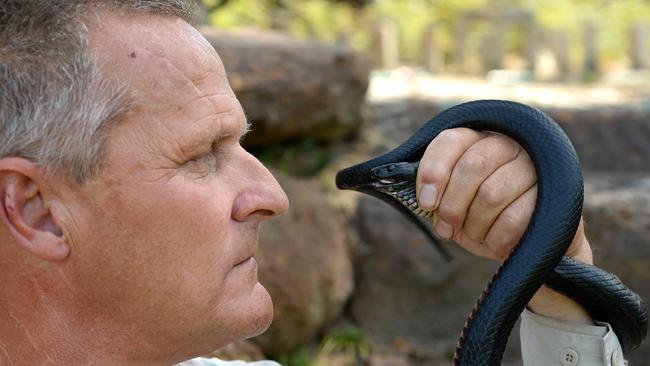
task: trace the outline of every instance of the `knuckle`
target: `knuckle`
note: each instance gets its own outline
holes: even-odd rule
[[[498,184],[493,183],[489,180],[486,180],[479,188],[477,194],[477,198],[482,206],[492,209],[500,208],[504,200],[503,193]]]
[[[491,133],[487,138],[491,140],[492,140],[505,148],[512,149],[519,149],[520,145],[513,139],[512,138],[507,136],[500,133]]]
[[[500,225],[502,230],[509,232],[518,232],[522,231],[522,227],[525,223],[523,217],[519,211],[511,208],[506,210],[501,213],[500,218]]]
[[[441,164],[436,163],[432,162],[426,162],[422,161],[418,170],[418,173],[420,176],[421,181],[427,183],[445,181],[449,173],[445,167]]]
[[[473,130],[466,128],[462,127],[460,128],[456,128],[448,129],[444,130],[439,133],[437,138],[441,143],[456,144],[461,143],[470,137]]]
[[[470,225],[465,224],[463,228],[464,231],[467,238],[473,241],[481,241],[483,238],[480,231],[476,228],[475,228]]]
[[[515,243],[510,240],[503,238],[497,238],[489,241],[485,241],[486,247],[487,245],[497,258],[501,259],[505,259],[510,253],[514,247],[516,243]]]
[[[482,173],[487,171],[490,165],[490,161],[489,156],[479,151],[474,150],[470,150],[464,154],[458,164],[459,168],[463,171],[468,172],[478,173]]]
[[[446,204],[442,204],[439,209],[439,215],[441,219],[453,225],[460,223],[464,218],[464,212],[459,208],[452,205]]]

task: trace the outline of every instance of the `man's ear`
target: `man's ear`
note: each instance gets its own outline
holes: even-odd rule
[[[43,196],[46,180],[43,170],[34,163],[22,158],[11,157],[0,159],[0,218],[7,231],[13,238],[14,242],[35,256],[48,261],[63,261],[69,254],[70,248],[60,228],[54,220],[50,208]]]

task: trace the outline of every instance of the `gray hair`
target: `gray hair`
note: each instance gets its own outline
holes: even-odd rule
[[[193,0],[0,0],[0,158],[16,156],[31,160],[48,170],[62,170],[82,183],[96,175],[100,167],[105,140],[104,127],[130,109],[133,102],[127,90],[114,80],[103,75],[88,47],[88,35],[85,20],[94,8],[100,8],[130,12],[143,12],[178,17],[192,23],[197,6]]]

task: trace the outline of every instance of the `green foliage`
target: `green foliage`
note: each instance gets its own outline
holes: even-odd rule
[[[344,328],[332,331],[325,336],[318,346],[307,346],[291,354],[286,354],[279,357],[278,362],[283,365],[288,366],[330,366],[335,358],[337,364],[341,366],[350,365],[360,365],[365,364],[370,354],[370,348],[363,333],[360,329],[353,327]]]
[[[357,328],[352,327],[333,332],[326,336],[321,345],[319,353],[323,354],[344,353],[348,359],[356,360],[358,364],[359,362],[368,359],[370,352],[370,348],[362,331]]]
[[[594,21],[598,26],[600,52],[607,61],[624,57],[627,51],[629,29],[632,22],[642,22],[650,24],[650,2],[643,0],[474,0],[455,1],[435,0],[376,0],[361,10],[340,2],[323,0],[285,0],[281,2],[287,8],[274,6],[279,1],[245,0],[231,0],[229,4],[211,14],[210,21],[217,26],[224,28],[243,26],[274,27],[273,17],[281,12],[290,18],[285,29],[301,37],[317,38],[327,42],[336,42],[344,39],[359,50],[368,50],[372,41],[371,31],[380,18],[389,18],[395,22],[399,31],[401,52],[404,61],[414,63],[418,62],[423,31],[432,23],[438,24],[436,37],[446,57],[450,57],[453,51],[453,42],[457,24],[464,11],[480,9],[499,10],[517,8],[533,12],[539,24],[546,30],[566,33],[571,41],[571,53],[574,59],[580,59],[581,53],[580,41],[582,37],[584,21]],[[520,31],[515,26],[507,35],[507,50],[520,51],[524,47]],[[468,40],[468,47],[475,47],[482,33],[489,25],[478,24]],[[213,5],[216,0],[204,0],[205,5]]]
[[[271,25],[271,21],[268,15],[269,8],[267,2],[256,0],[233,0],[228,5],[223,8],[213,12],[210,16],[210,22],[223,28],[229,28],[243,26],[254,26],[267,28]],[[217,0],[202,0],[206,6],[211,6],[215,4]]]
[[[303,348],[296,352],[291,354],[286,354],[279,357],[278,361],[281,365],[290,366],[313,366],[314,360],[314,354],[307,349]]]
[[[310,139],[303,139],[292,143],[274,144],[268,146],[261,149],[252,151],[261,161],[287,174],[297,176],[308,176],[316,174],[324,168],[331,160],[331,154],[328,148],[324,146],[320,146],[314,141]]]

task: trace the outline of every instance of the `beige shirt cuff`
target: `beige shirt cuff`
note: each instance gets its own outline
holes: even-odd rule
[[[527,366],[547,366],[551,365],[572,366],[590,366],[594,365],[619,366],[628,365],[624,359],[619,341],[609,324],[597,322],[597,325],[587,325],[561,321],[536,314],[526,309],[521,316],[520,335],[521,339],[523,364]]]

